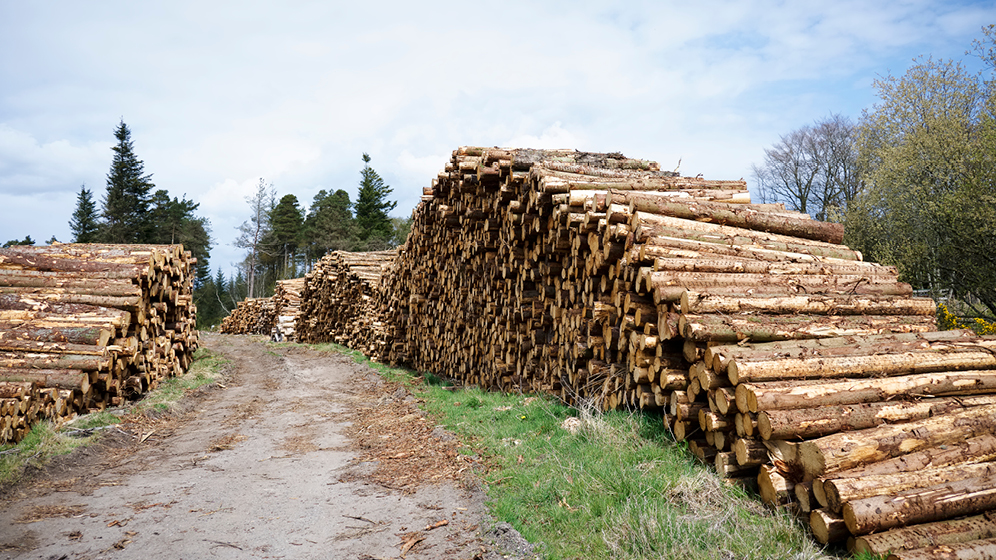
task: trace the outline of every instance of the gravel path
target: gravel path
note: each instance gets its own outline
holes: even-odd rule
[[[74,453],[14,488],[5,489],[0,518],[0,558],[78,559],[225,558],[481,559],[519,557],[529,552],[525,543],[505,526],[492,527],[487,523],[482,495],[449,434],[430,428],[433,457],[428,457],[426,431],[408,427],[424,421],[404,391],[385,385],[373,371],[344,356],[325,354],[297,346],[271,347],[253,338],[204,334],[204,345],[233,361],[225,383],[199,391],[185,401],[187,412],[107,437],[103,445]],[[416,452],[377,457],[377,440]],[[450,462],[460,468],[439,470]]]

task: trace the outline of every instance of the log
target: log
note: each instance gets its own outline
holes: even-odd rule
[[[996,355],[988,350],[973,351],[961,348],[946,350],[863,356],[821,357],[738,363],[734,361],[730,363],[727,370],[731,383],[771,381],[782,379],[804,379],[819,378],[824,379],[906,375],[946,371],[996,369]]]
[[[842,245],[810,240],[792,236],[761,232],[742,228],[711,224],[706,222],[663,216],[638,211],[633,213],[630,227],[637,242],[643,242],[655,236],[665,236],[678,237],[727,245],[750,245],[772,250],[851,260],[861,261],[860,254]]]
[[[861,297],[834,295],[759,296],[755,297],[716,295],[682,290],[684,294],[680,294],[673,300],[680,303],[681,312],[685,314],[748,313],[818,315],[874,315],[933,316],[936,310],[936,304],[930,298],[900,298],[889,296],[865,296]]]
[[[919,420],[974,406],[996,404],[996,394],[955,398],[928,399],[904,402],[889,401],[848,405],[824,405],[814,408],[783,410],[758,410],[758,428],[762,439],[811,439],[843,431],[858,430],[882,425]]]
[[[901,526],[935,521],[979,513],[996,508],[996,475],[987,475],[903,492],[893,496],[877,496],[849,502],[843,506],[843,517],[851,533],[857,536]]]
[[[850,478],[891,474],[901,472],[913,472],[969,463],[986,462],[996,460],[996,434],[985,434],[953,443],[944,444],[890,459],[837,472],[827,477],[832,479]]]
[[[883,555],[896,551],[920,549],[935,545],[947,545],[996,538],[996,513],[991,511],[980,515],[957,519],[952,519],[899,528],[879,533],[856,537],[850,551],[856,554],[865,553]]]
[[[732,342],[747,340],[754,342],[764,342],[891,333],[925,332],[935,327],[934,317],[925,316],[872,316],[868,315],[846,316],[795,315],[785,316],[751,315],[681,315],[679,322],[679,331],[683,337],[697,341]]]
[[[956,442],[996,431],[996,405],[984,405],[923,420],[894,425],[888,425],[850,432],[843,432],[799,443],[799,462],[805,473],[813,478],[902,455],[943,444]]]
[[[920,488],[977,477],[996,475],[996,462],[985,462],[948,466],[926,470],[853,478],[844,478],[823,481],[824,493],[826,497],[826,507],[836,512],[841,512],[845,503],[875,496],[892,495],[913,489]]]
[[[839,514],[822,509],[815,509],[810,512],[809,522],[811,530],[817,541],[824,545],[836,542],[840,542],[846,540],[849,535],[848,529],[844,520]]]
[[[794,218],[721,203],[697,202],[693,204],[635,193],[630,196],[630,213],[645,212],[690,220],[703,221],[752,230],[770,232],[788,236],[839,244],[843,239],[843,224],[819,222],[806,218]]]
[[[70,324],[66,326],[49,324],[53,326],[39,326],[40,321],[22,322],[10,322],[0,320],[0,347],[6,341],[29,341],[41,343],[68,343],[73,344],[102,346],[106,345],[117,329],[106,327],[82,325],[72,320],[66,321]]]
[[[794,494],[794,484],[780,474],[775,467],[767,465],[762,465],[758,475],[758,485],[760,496],[763,502],[771,506],[777,506],[790,502]]]
[[[879,402],[911,397],[942,397],[947,396],[988,394],[996,392],[996,370],[971,370],[960,372],[942,372],[883,378],[861,379],[847,379],[825,383],[820,380],[779,381],[762,383],[742,383],[737,386],[737,406],[743,412],[757,412],[762,410],[799,409],[820,406],[840,406]]]
[[[953,544],[938,544],[920,549],[891,553],[886,560],[979,560],[996,558],[996,538],[992,538]]]
[[[78,369],[28,369],[2,368],[0,372],[0,382],[14,383],[23,382],[34,383],[41,387],[57,388],[67,390],[77,389],[84,393],[88,392],[91,385],[91,374]]]

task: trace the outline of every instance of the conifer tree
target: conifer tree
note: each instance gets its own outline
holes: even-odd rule
[[[383,180],[369,164],[371,158],[365,152],[362,157],[365,165],[361,173],[362,177],[355,207],[355,218],[359,240],[370,242],[371,238],[385,240],[393,234],[393,227],[388,213],[396,207],[397,201],[388,201],[386,197],[392,193],[393,189],[385,184]]]
[[[99,219],[92,193],[84,184],[81,188],[77,198],[77,206],[70,220],[70,228],[73,234],[73,242],[78,243],[92,243],[98,241]]]
[[[119,141],[112,149],[114,153],[111,169],[107,177],[107,189],[103,202],[103,215],[104,221],[100,234],[100,241],[112,243],[147,243],[151,234],[151,222],[148,218],[151,199],[151,192],[155,185],[150,181],[151,174],[145,174],[143,162],[137,158],[133,151],[133,144],[130,131],[122,119],[115,131],[115,138]]]

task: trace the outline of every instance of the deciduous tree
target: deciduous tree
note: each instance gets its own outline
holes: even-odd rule
[[[856,195],[859,183],[856,165],[857,155],[853,123],[846,117],[834,114],[812,125],[807,125],[782,136],[776,144],[766,150],[763,164],[751,166],[760,191],[762,202],[783,202],[790,209],[809,214],[820,220],[840,220],[849,201]]]
[[[866,186],[847,215],[847,242],[874,260],[897,266],[903,279],[918,288],[950,293],[969,300],[976,298],[992,313],[996,313],[996,174],[993,170],[996,135],[993,92],[980,77],[967,71],[959,62],[919,59],[903,76],[889,76],[876,82],[881,101],[863,115],[859,137],[860,155]]]

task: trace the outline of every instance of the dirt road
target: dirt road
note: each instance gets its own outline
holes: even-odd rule
[[[473,459],[458,453],[456,440],[418,414],[410,394],[384,383],[369,367],[357,365],[349,357],[319,353],[302,347],[269,347],[256,338],[205,334],[203,344],[233,361],[224,383],[201,391],[186,400],[187,412],[159,422],[133,426],[128,434],[115,432],[102,447],[79,452],[47,469],[34,479],[7,490],[0,514],[0,558],[78,559],[319,558],[378,559],[382,558],[441,559],[497,558],[524,543],[513,538],[494,544],[484,517],[483,495],[473,482]]]

